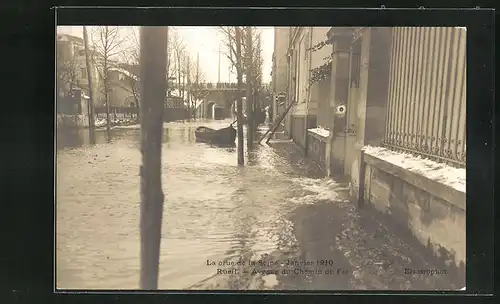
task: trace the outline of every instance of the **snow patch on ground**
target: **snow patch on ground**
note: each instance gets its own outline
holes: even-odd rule
[[[317,128],[308,129],[308,131],[309,131],[323,137],[329,137],[330,133],[330,131],[326,129],[319,127]]]
[[[102,127],[106,125],[106,119],[96,118],[95,121],[95,127]]]
[[[119,125],[114,127],[114,128],[119,129],[140,129],[140,124],[133,124],[131,125],[121,125],[121,126]]]
[[[137,126],[138,124],[134,120],[127,118],[118,118],[110,117],[111,125],[112,128],[119,127],[124,128],[122,127],[133,126]],[[106,118],[99,118],[99,117],[95,119],[94,123],[96,128],[101,128],[106,126],[107,122]]]
[[[342,198],[338,191],[346,190],[333,180],[329,178],[325,179],[299,178],[290,179],[292,182],[299,185],[307,194],[300,196],[294,196],[293,198],[289,198],[289,201],[299,204],[312,204],[316,203],[321,200],[332,201],[337,201]]]
[[[392,151],[386,148],[381,147],[365,146],[364,149],[365,153],[412,172],[426,177],[446,185],[464,193],[466,193],[466,168],[457,168],[441,163],[436,162],[422,157],[409,154]]]

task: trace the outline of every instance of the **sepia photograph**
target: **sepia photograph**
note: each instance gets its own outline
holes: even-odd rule
[[[74,25],[56,27],[55,90],[56,131],[55,290],[299,291],[466,291],[466,105],[467,27],[196,26],[146,26]]]

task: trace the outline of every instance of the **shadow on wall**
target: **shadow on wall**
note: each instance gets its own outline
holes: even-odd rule
[[[450,279],[458,286],[465,286],[465,265],[463,261],[458,262],[459,258],[452,248],[447,249],[443,246],[449,245],[454,242],[463,242],[465,247],[465,212],[445,201],[438,198],[423,190],[418,188],[399,178],[384,171],[368,165],[365,180],[367,186],[365,193],[366,203],[362,209],[371,210],[376,219],[383,222],[385,226],[390,227],[389,231],[395,232],[404,239],[409,241],[417,252],[422,252],[426,260],[436,265],[440,265],[447,270]],[[463,218],[463,227],[459,227],[462,223],[459,218]]]

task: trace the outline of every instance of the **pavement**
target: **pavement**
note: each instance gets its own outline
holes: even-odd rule
[[[258,261],[256,265],[240,265],[237,273],[221,276],[215,276],[192,287],[192,289],[271,290],[418,290],[458,290],[465,286],[464,282],[447,271],[446,266],[420,252],[420,247],[416,240],[401,235],[388,224],[381,221],[371,209],[361,209],[348,199],[348,182],[338,181],[339,186],[337,190],[339,199],[335,201],[320,200],[313,204],[300,206],[290,212],[288,219],[292,224],[295,241],[287,250],[276,251],[257,257],[241,257]],[[309,158],[304,158],[300,149],[291,141],[282,140],[270,141],[275,152],[287,158],[290,162],[300,164],[298,168],[303,168],[305,175],[318,178],[324,177],[324,170]]]

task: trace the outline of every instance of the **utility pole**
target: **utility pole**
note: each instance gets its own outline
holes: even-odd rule
[[[241,34],[241,29],[237,26],[235,29],[236,51],[236,55],[237,87],[238,91],[237,108],[237,126],[238,148],[238,165],[243,166],[244,164],[244,158],[243,135],[243,127],[242,98],[242,72],[243,74],[242,66],[242,62],[241,45],[242,41]]]
[[[92,76],[94,71],[91,64],[90,59],[88,47],[88,35],[87,31],[86,26],[83,26],[84,45],[86,65],[88,82],[89,100],[88,109],[89,109],[88,113],[89,117],[89,129],[90,137],[92,140],[95,138],[94,127],[95,129],[94,114],[94,105],[93,82],[93,78]]]
[[[188,121],[191,121],[191,110],[192,112],[191,105],[191,89],[190,68],[191,70],[190,62],[190,58],[188,54],[187,61],[186,69],[187,85],[187,94],[188,112]]]
[[[253,103],[252,80],[253,74],[252,76],[253,65],[252,61],[253,59],[252,34],[252,30],[251,26],[247,26],[246,29],[246,59],[246,101],[247,123],[247,146],[249,151],[253,145],[254,126]]]
[[[195,90],[200,91],[199,80],[199,53],[197,53],[196,71],[196,86]],[[198,109],[197,106],[199,94],[196,94],[196,97],[194,101],[195,103],[194,108],[195,106],[194,113],[194,118],[196,121],[196,113]]]
[[[141,190],[140,217],[141,251],[141,261],[140,288],[146,290],[153,290],[158,288],[158,277],[162,219],[164,199],[161,178],[162,168],[161,164],[164,102],[166,89],[166,60],[168,27],[140,27],[140,76],[141,98],[141,142],[142,164],[140,168]]]

